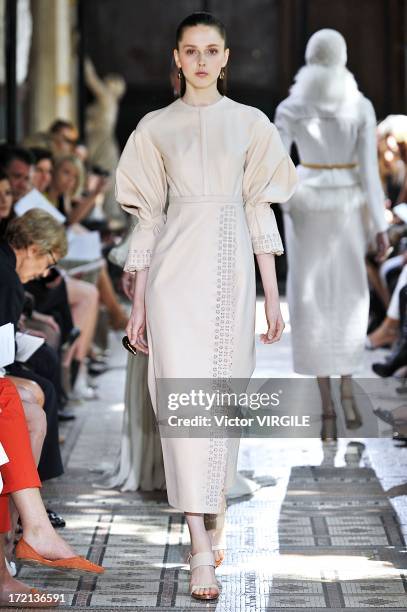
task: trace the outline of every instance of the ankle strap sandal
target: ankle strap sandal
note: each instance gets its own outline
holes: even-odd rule
[[[190,593],[193,598],[200,600],[214,600],[218,598],[220,593],[219,585],[216,581],[215,583],[203,584],[195,584],[190,586]],[[193,555],[190,553],[188,557],[191,572],[199,566],[210,566],[215,567],[215,563],[213,555],[211,552],[203,552],[201,553],[197,553]],[[215,594],[208,593],[204,594],[197,593],[197,591],[204,590],[210,590],[216,590]]]

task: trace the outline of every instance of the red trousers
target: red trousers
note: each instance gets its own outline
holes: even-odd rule
[[[31,449],[29,434],[22,404],[17,389],[11,381],[5,378],[0,378],[0,441],[10,462],[0,466],[0,471],[4,484],[3,490],[0,496],[0,533],[4,533],[10,530],[10,521],[8,505],[8,495],[12,492],[28,488],[39,488],[41,484]]]

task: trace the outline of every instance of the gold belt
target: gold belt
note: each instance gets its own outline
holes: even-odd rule
[[[302,161],[301,165],[304,167],[314,169],[352,169],[357,167],[358,165],[357,163],[335,164],[323,164],[303,163]]]

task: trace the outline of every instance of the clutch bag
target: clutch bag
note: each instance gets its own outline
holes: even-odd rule
[[[135,347],[131,344],[129,339],[127,335],[122,338],[122,344],[124,348],[132,354],[135,355],[137,355],[137,351]]]

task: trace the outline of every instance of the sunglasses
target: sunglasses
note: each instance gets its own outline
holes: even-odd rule
[[[52,252],[53,251],[47,251],[48,255],[50,255],[52,261],[51,263],[47,265],[47,269],[51,269],[55,266],[57,265],[57,260],[55,260],[55,258]]]
[[[67,137],[63,136],[63,141],[67,144],[68,144],[72,146],[76,146],[78,142],[78,140],[76,139],[71,139]]]

